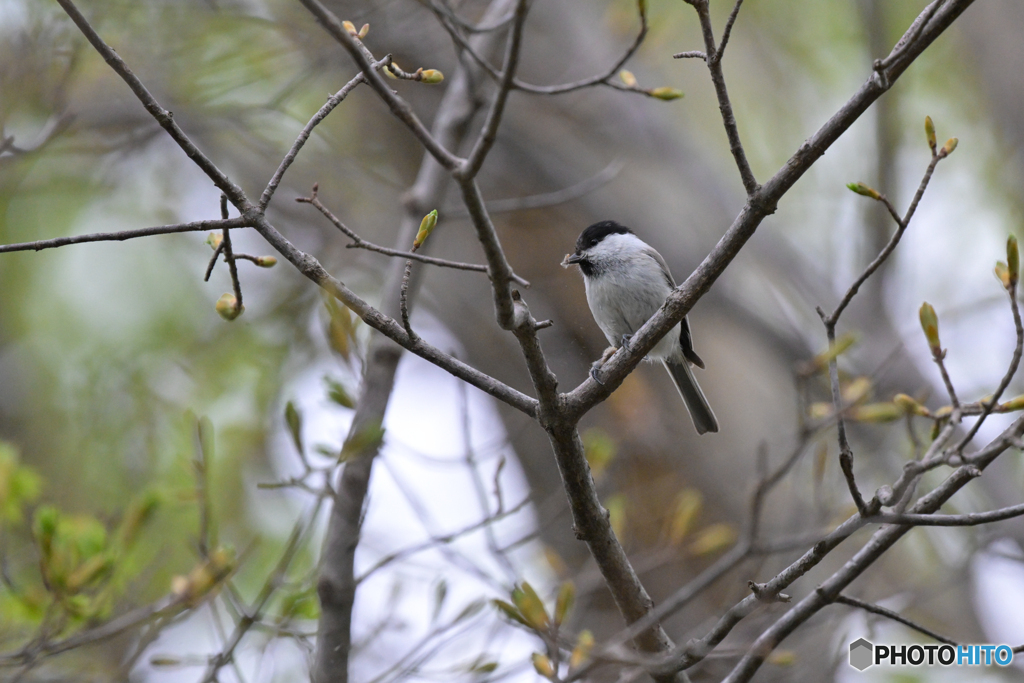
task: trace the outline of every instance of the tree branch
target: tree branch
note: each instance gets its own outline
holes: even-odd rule
[[[834,599],[835,604],[843,604],[865,610],[865,611],[888,618],[911,628],[939,642],[956,646],[958,643],[924,627],[909,619],[900,615],[894,611],[841,594]]]
[[[436,137],[425,127],[407,102],[394,92],[375,69],[373,58],[358,39],[349,33],[335,15],[326,8],[317,0],[299,0],[313,14],[328,33],[348,51],[352,58],[362,70],[364,77],[397,118],[404,123],[423,146],[444,168],[454,172],[464,161],[439,143]]]
[[[239,228],[252,227],[251,222],[243,216],[222,220],[214,219],[106,233],[97,233],[64,237],[14,244],[0,245],[0,253],[24,251],[38,251],[70,245],[94,242],[115,241],[124,241],[132,239],[157,235],[220,230],[227,228]]]
[[[806,141],[776,174],[749,197],[744,207],[718,243],[698,267],[669,297],[661,309],[632,337],[629,349],[621,349],[604,364],[602,371],[603,386],[589,378],[565,396],[566,408],[570,415],[581,416],[611,393],[664,335],[688,313],[700,296],[706,293],[755,231],[765,217],[774,211],[777,203],[811,166],[899,77],[920,54],[939,37],[974,0],[948,0],[914,39],[906,43],[883,70],[884,77],[876,71],[840,109],[813,135]]]
[[[214,183],[231,201],[242,214],[249,205],[248,200],[240,187],[235,184],[205,155],[198,148],[174,121],[172,112],[163,109],[141,81],[134,74],[123,60],[102,39],[77,8],[71,0],[56,0],[83,34],[109,65],[127,84],[146,109],[186,154]]]
[[[314,185],[311,196],[296,198],[297,202],[310,204],[323,214],[330,222],[353,241],[347,248],[360,248],[390,256],[415,260],[437,266],[477,272],[488,273],[488,267],[484,265],[459,262],[428,256],[414,252],[388,248],[375,244],[364,239],[339,220],[318,198],[318,186]],[[530,282],[513,273],[511,278],[526,288],[530,286]]]

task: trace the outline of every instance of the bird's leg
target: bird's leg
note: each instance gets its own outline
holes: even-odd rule
[[[630,345],[631,339],[633,335],[631,334],[623,334],[621,338],[620,344],[622,348],[625,348],[628,352],[630,349]]]
[[[616,347],[608,347],[603,353],[601,358],[593,363],[590,370],[590,377],[602,387],[604,384],[599,377],[598,374],[605,362],[619,349]]]

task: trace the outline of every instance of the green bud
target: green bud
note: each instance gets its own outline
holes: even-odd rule
[[[1001,261],[998,261],[994,269],[995,275],[1000,282],[1004,289],[1009,289],[1011,285],[1010,274],[1007,264]]]
[[[256,258],[255,263],[258,266],[264,268],[271,268],[277,264],[277,258],[270,256],[261,256]]]
[[[212,249],[216,250],[220,245],[223,239],[222,233],[214,232],[210,232],[208,236],[205,241]]]
[[[940,152],[943,156],[947,156],[953,152],[956,148],[958,144],[958,138],[950,138],[945,144]]]
[[[433,69],[428,69],[421,72],[421,82],[429,84],[434,84],[441,83],[444,79],[443,73],[441,71]]]
[[[583,629],[579,634],[576,645],[573,650],[570,659],[570,668],[575,669],[580,667],[587,659],[595,643],[595,639],[592,632],[587,629]]]
[[[361,40],[365,39],[366,35],[368,35],[369,27],[369,23],[365,23],[360,29],[357,35],[357,37]]]
[[[414,241],[413,248],[418,249],[430,235],[436,225],[438,217],[437,209],[434,209],[423,218],[420,226]]]
[[[550,620],[542,601],[529,583],[525,581],[519,586],[515,587],[511,596],[513,602],[528,625],[538,631],[546,630]]]
[[[999,412],[1010,412],[1024,409],[1024,394],[1001,404],[999,407]]]
[[[932,120],[930,116],[926,116],[925,121],[925,130],[928,144],[933,153],[935,153],[937,145],[935,128]]]
[[[514,621],[525,626],[529,626],[516,607],[509,603],[499,599],[495,599],[491,601],[505,616]]]
[[[674,88],[663,86],[648,91],[648,94],[652,97],[665,101],[669,101],[684,97],[684,94],[681,90]]]
[[[561,585],[557,596],[554,617],[554,622],[556,627],[562,624],[571,608],[575,598],[575,585],[570,581],[566,581]]]
[[[244,305],[238,307],[236,297],[230,293],[224,293],[218,300],[215,305],[215,309],[222,318],[228,321],[232,321],[241,315],[244,310]]]
[[[860,195],[871,198],[875,200],[879,200],[881,195],[874,189],[862,183],[848,183],[847,188]]]
[[[859,422],[867,422],[871,423],[888,422],[896,420],[904,416],[904,408],[893,401],[884,403],[873,403],[851,408],[848,413],[851,420]]]
[[[903,393],[899,393],[893,397],[893,403],[899,406],[906,414],[926,417],[930,416],[930,412],[913,398],[908,395]]]
[[[551,660],[545,655],[538,652],[532,653],[532,659],[533,665],[538,674],[547,679],[554,679],[555,673]]]
[[[624,69],[620,71],[619,76],[622,82],[628,87],[632,88],[637,86],[637,80],[634,74],[628,70]]]
[[[933,355],[937,355],[941,354],[941,346],[939,337],[937,316],[934,309],[929,303],[924,302],[919,311],[920,322]]]
[[[350,21],[346,20],[342,22],[343,26],[348,33],[353,36],[358,36],[358,32],[355,27],[355,25]]]

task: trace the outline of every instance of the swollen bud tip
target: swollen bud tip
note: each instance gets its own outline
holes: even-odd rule
[[[444,79],[443,73],[441,71],[433,69],[428,69],[421,72],[421,82],[429,84],[434,84],[441,83]]]
[[[637,86],[637,80],[634,74],[628,70],[624,69],[620,71],[619,76],[622,82],[628,87],[632,88]]]
[[[241,315],[244,310],[244,306],[238,306],[236,297],[230,293],[224,293],[218,300],[215,305],[216,312],[224,319],[228,321],[232,321]]]
[[[925,130],[928,144],[933,153],[936,151],[937,142],[936,139],[936,133],[933,121],[930,116],[926,116],[925,121]]]
[[[419,248],[429,236],[436,225],[438,216],[437,210],[435,208],[423,218],[413,244],[414,249]]]
[[[652,97],[665,101],[671,101],[683,97],[684,93],[679,89],[663,86],[648,91],[648,94]]]
[[[919,316],[921,325],[933,354],[937,356],[942,353],[938,329],[938,323],[937,316],[934,309],[929,303],[924,302],[919,311]]]
[[[941,151],[942,156],[947,156],[953,152],[956,148],[958,144],[958,138],[950,138],[945,144]]]
[[[857,194],[871,198],[875,200],[879,200],[881,196],[879,192],[863,183],[857,182],[859,183],[848,183],[847,188]]]
[[[277,258],[270,256],[261,256],[256,258],[255,263],[258,266],[264,268],[271,268],[277,264]]]

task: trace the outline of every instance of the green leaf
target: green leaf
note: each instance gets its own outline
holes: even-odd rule
[[[302,417],[292,401],[286,403],[285,412],[285,419],[294,444],[299,453],[305,453],[304,449],[301,431],[302,425]]]

